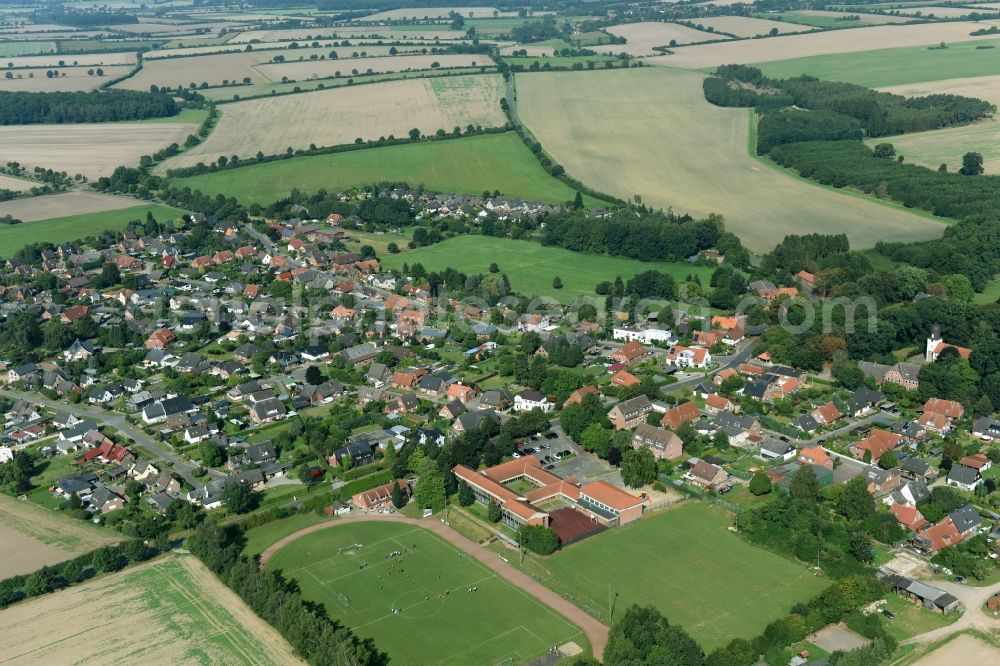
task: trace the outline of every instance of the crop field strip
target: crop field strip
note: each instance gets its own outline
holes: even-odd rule
[[[102,663],[133,663],[140,658],[180,663],[265,665],[274,663],[299,664],[288,645],[192,556],[170,556],[29,601],[0,612],[0,626],[5,632],[6,651],[0,657],[0,663],[35,664],[41,655],[53,663],[67,664]]]
[[[644,204],[702,216],[717,212],[725,217],[727,229],[737,234],[750,249],[767,251],[786,234],[817,232],[848,234],[854,248],[870,247],[880,240],[917,240],[937,238],[944,232],[943,223],[868,199],[816,186],[771,167],[748,154],[751,114],[745,109],[715,107],[704,99],[701,74],[662,68],[570,73],[531,73],[517,76],[518,114],[525,125],[569,175],[601,191],[624,198],[640,195]]]
[[[372,140],[393,135],[403,139],[413,127],[431,135],[441,128],[450,133],[456,126],[465,129],[468,124],[490,127],[504,126],[506,119],[499,107],[503,81],[497,74],[397,80],[356,87],[345,87],[295,95],[236,102],[225,106],[217,126],[202,144],[167,161],[160,170],[211,162],[221,155],[251,158],[259,151],[267,155],[282,153],[289,147],[293,149],[351,144],[357,139]]]
[[[511,656],[516,663],[545,653],[551,645],[582,639],[580,630],[530,596],[507,583],[488,568],[426,530],[398,524],[357,523],[309,534],[279,550],[267,565],[299,581],[305,597],[324,603],[330,616],[349,626],[361,637],[371,636],[380,648],[387,650],[394,665],[494,663]],[[395,550],[400,555],[386,557]]]
[[[719,16],[693,19],[691,20],[695,24],[713,28],[716,32],[732,34],[738,37],[749,38],[761,35],[767,35],[773,30],[777,30],[778,34],[804,32],[811,29],[807,26],[799,25],[757,18],[737,16]]]
[[[607,32],[627,39],[626,44],[613,44],[587,47],[597,52],[614,54],[625,52],[635,56],[654,55],[653,47],[666,47],[673,41],[679,45],[718,40],[728,38],[727,36],[699,30],[687,26],[674,23],[650,22],[617,25],[607,28]]]
[[[999,35],[975,37],[969,33],[990,26],[990,21],[976,22],[956,22],[897,25],[885,25],[781,36],[766,39],[734,40],[718,43],[678,47],[673,54],[651,58],[646,63],[691,69],[704,69],[732,63],[762,63],[797,58],[870,51],[874,44],[882,48],[913,47],[924,47],[945,42],[953,49],[960,42],[997,39]]]

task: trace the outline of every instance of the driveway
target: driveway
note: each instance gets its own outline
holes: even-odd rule
[[[439,520],[429,519],[417,520],[393,514],[352,514],[343,518],[307,527],[283,538],[265,550],[260,556],[261,567],[265,566],[275,552],[295,540],[310,533],[354,522],[373,521],[388,521],[404,523],[427,529],[476,559],[482,564],[515,586],[558,613],[583,630],[591,644],[595,658],[600,659],[608,640],[609,628],[553,591],[508,564],[494,552],[466,538]]]
[[[997,627],[997,622],[983,611],[983,607],[989,598],[1000,592],[1000,583],[985,587],[976,587],[963,585],[949,581],[933,581],[928,583],[941,589],[957,598],[965,608],[963,615],[953,624],[912,637],[901,642],[902,645],[935,641],[941,638],[969,629],[978,629],[991,634]]]

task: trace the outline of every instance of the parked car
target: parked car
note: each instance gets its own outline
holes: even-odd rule
[[[548,470],[552,470],[555,468],[554,464],[550,464],[546,466],[545,467],[544,469]]]
[[[521,457],[521,454],[515,451],[515,452],[512,453],[512,457],[516,459]]]
[[[521,454],[524,455],[531,455],[535,453],[536,451],[534,448],[530,447],[526,447],[521,450]]]
[[[964,576],[958,575],[953,578],[954,582],[961,584],[966,584],[966,579]]]
[[[570,455],[572,455],[572,451],[568,449],[559,452],[560,455],[564,457]]]
[[[545,438],[550,440],[558,438],[558,434],[554,432],[551,432],[547,434],[546,433]]]
[[[895,614],[890,611],[886,609],[885,609],[881,611],[882,615],[888,619],[895,619]]]

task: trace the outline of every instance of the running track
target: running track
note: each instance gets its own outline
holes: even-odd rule
[[[260,556],[261,566],[265,566],[274,553],[286,545],[310,533],[354,522],[373,521],[387,521],[409,524],[429,530],[461,550],[473,556],[481,563],[508,581],[559,613],[581,629],[589,640],[595,657],[600,660],[608,638],[609,628],[556,593],[510,565],[485,547],[472,541],[438,520],[422,520],[412,519],[393,514],[388,515],[378,514],[362,515],[358,514],[306,527],[283,538],[262,552]]]

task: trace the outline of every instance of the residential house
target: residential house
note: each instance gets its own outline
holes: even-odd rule
[[[550,412],[554,410],[555,406],[555,402],[550,400],[543,394],[537,391],[529,390],[525,390],[516,394],[514,398],[513,410],[516,412],[524,412],[536,409],[546,412]]]
[[[973,492],[979,484],[983,482],[979,470],[962,464],[954,463],[948,473],[946,480],[947,485],[956,487],[962,490]]]
[[[865,471],[868,491],[876,498],[880,498],[898,489],[901,485],[901,470],[897,467],[889,470],[885,470],[878,467],[870,466]]]
[[[711,490],[721,490],[727,483],[729,475],[723,468],[703,460],[698,460],[687,472],[684,476],[684,478],[704,488]]]
[[[851,446],[850,451],[851,455],[860,460],[865,459],[866,453],[870,454],[870,461],[872,465],[877,464],[882,454],[887,451],[896,449],[902,442],[902,436],[896,433],[880,429],[873,429],[868,436]]]
[[[352,496],[352,504],[366,512],[375,512],[390,508],[392,505],[392,495],[395,488],[398,487],[408,499],[411,493],[410,487],[406,480],[399,479],[372,489],[358,493]]]
[[[654,410],[652,403],[646,395],[641,395],[617,404],[609,410],[608,417],[617,429],[631,429],[644,422],[647,415]]]
[[[641,362],[648,356],[648,352],[644,346],[640,343],[635,341],[631,341],[622,346],[620,349],[611,354],[612,360],[627,367]]]
[[[631,444],[633,448],[648,447],[653,453],[656,459],[676,460],[682,456],[683,443],[679,436],[671,431],[644,423],[639,423],[632,438]]]
[[[666,427],[675,430],[685,423],[691,422],[696,420],[701,416],[697,406],[692,400],[675,406],[667,410],[661,419],[661,424]]]
[[[270,398],[254,402],[250,410],[250,417],[254,423],[259,425],[281,419],[286,416],[287,411],[283,403],[278,398]]]
[[[803,448],[799,453],[798,457],[798,461],[803,464],[809,464],[829,470],[834,469],[834,463],[832,458],[821,445],[814,445],[816,446]]]
[[[666,365],[681,368],[695,368],[700,369],[708,367],[712,362],[712,356],[708,349],[694,346],[690,347],[675,345],[668,352],[666,358]]]

